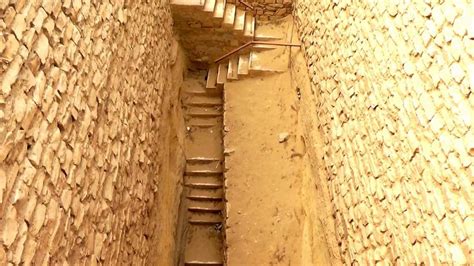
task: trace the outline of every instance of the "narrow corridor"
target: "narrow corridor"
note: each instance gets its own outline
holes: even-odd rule
[[[155,265],[159,266],[402,265],[474,265],[474,1],[278,0],[162,0],[158,1],[24,0],[0,0],[0,265]]]

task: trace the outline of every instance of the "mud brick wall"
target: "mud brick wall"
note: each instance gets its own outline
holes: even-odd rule
[[[249,41],[250,39],[242,34],[236,34],[232,27],[228,28],[222,26],[222,19],[213,18],[212,13],[207,13],[203,11],[202,7],[194,7],[174,5],[171,8],[173,16],[174,29],[179,38],[179,42],[185,50],[188,58],[194,62],[203,64],[205,69],[207,69],[207,64],[211,64],[215,59]]]
[[[292,14],[292,0],[243,0],[254,7],[254,11],[258,19],[262,21],[279,19],[288,15]],[[240,8],[250,10],[246,6],[241,4],[238,0],[229,1],[237,4]]]
[[[171,21],[169,8],[158,1],[22,0],[0,0],[0,239],[0,264],[57,264],[92,265],[102,262],[110,263],[143,264],[147,258],[158,221],[150,218],[150,210],[157,203],[160,175],[159,131],[165,124],[160,108],[171,87],[168,49],[171,43]]]
[[[315,97],[318,120],[317,126],[324,136],[324,160],[336,224],[337,235],[343,260],[348,264],[382,261],[395,261],[404,265],[408,263],[474,263],[474,219],[472,208],[474,165],[474,132],[473,128],[474,108],[474,3],[470,1],[329,1],[297,0],[294,5],[301,41],[303,42]]]

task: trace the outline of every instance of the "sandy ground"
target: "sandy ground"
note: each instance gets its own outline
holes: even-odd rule
[[[306,213],[303,204],[306,189],[303,188],[304,174],[312,174],[303,168],[304,145],[298,131],[297,118],[297,92],[291,87],[290,74],[286,72],[241,80],[227,84],[225,88],[225,148],[231,153],[226,158],[226,182],[227,214],[228,218],[226,222],[227,254],[228,265],[307,265],[315,261],[327,264],[329,256],[326,248],[322,248],[312,256],[312,226],[317,226]]]
[[[261,54],[260,64],[272,66],[278,65],[277,69],[278,73],[261,73],[235,81],[229,82],[225,85],[224,140],[226,158],[225,163],[226,203],[226,256],[228,265],[324,265],[339,264],[340,258],[334,237],[334,225],[331,215],[328,195],[323,168],[319,158],[321,140],[317,129],[312,128],[316,119],[309,79],[303,57],[298,48],[294,48],[290,51],[281,49],[282,53],[268,52]],[[284,40],[296,42],[296,32],[282,22],[281,26],[287,31]],[[290,71],[290,61],[294,69]],[[306,132],[314,132],[311,136]]]
[[[291,59],[291,74],[292,88],[298,92],[298,99],[294,105],[297,112],[297,135],[300,140],[300,149],[304,152],[303,160],[302,189],[301,193],[306,220],[305,218],[303,253],[307,265],[326,265],[329,258],[332,265],[341,265],[342,263],[338,244],[336,239],[335,222],[332,213],[332,209],[326,170],[323,162],[324,142],[320,128],[317,127],[318,121],[317,110],[315,105],[314,92],[311,85],[305,60],[301,50],[297,48],[292,48]],[[320,256],[322,250],[324,255]]]

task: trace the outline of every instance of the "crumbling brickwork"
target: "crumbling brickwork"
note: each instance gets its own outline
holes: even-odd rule
[[[223,19],[214,18],[211,13],[207,13],[203,11],[203,7],[199,6],[185,6],[173,5],[172,10],[175,31],[179,37],[179,42],[185,50],[189,59],[194,62],[198,63],[202,63],[206,66],[227,52],[232,50],[249,41],[249,38],[240,33],[236,32],[232,27],[226,27],[222,26]]]
[[[16,1],[0,0],[0,218],[0,264],[62,264],[67,261],[71,264],[93,265],[98,262],[143,264],[151,248],[150,240],[159,221],[150,218],[150,210],[158,199],[160,156],[159,130],[165,125],[160,108],[171,87],[169,57],[171,38],[171,19],[169,7],[161,1],[20,0]]]
[[[255,14],[258,19],[262,21],[279,19],[291,14],[292,12],[292,0],[245,0],[243,1],[253,6]],[[251,10],[241,3],[237,0],[232,0],[228,2],[236,3],[241,8],[251,11]]]
[[[474,263],[474,219],[472,211],[472,182],[474,174],[474,131],[472,127],[474,115],[474,3],[469,1],[363,1],[297,0],[295,4],[295,13],[300,34],[304,46],[315,96],[319,130],[323,132],[325,146],[323,159],[325,164],[336,224],[337,235],[343,259],[347,264],[383,261],[395,261],[404,265],[408,263]]]

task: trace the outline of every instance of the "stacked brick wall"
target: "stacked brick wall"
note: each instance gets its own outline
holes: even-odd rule
[[[158,131],[164,124],[160,107],[171,85],[168,49],[171,42],[171,21],[169,7],[162,1],[28,0],[0,0],[0,233],[0,264],[56,264],[91,265],[103,262],[110,263],[143,264],[151,250],[150,241],[158,222],[150,218],[150,211],[159,196],[155,192],[159,183],[159,155]]]
[[[213,18],[212,13],[210,14],[203,11],[202,7],[194,7],[174,5],[172,8],[174,27],[175,31],[180,38],[179,42],[186,52],[187,57],[192,61],[198,63],[202,63],[207,70],[207,64],[211,64],[215,60],[227,52],[232,50],[247,42],[249,39],[241,34],[236,33],[231,27],[227,28],[222,26],[222,19]]]
[[[292,0],[242,0],[245,2],[253,6],[255,13],[259,21],[275,20],[286,16],[292,14]],[[228,2],[237,2],[238,6],[242,8],[242,9],[246,9],[250,11],[246,6],[242,4],[237,0],[233,0]]]
[[[317,127],[324,133],[324,160],[336,223],[337,237],[343,259],[347,264],[372,262],[425,263],[474,263],[474,224],[473,207],[474,145],[474,5],[473,1],[332,1],[297,0],[294,5],[301,40],[304,46],[316,102],[318,121]]]

